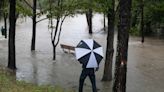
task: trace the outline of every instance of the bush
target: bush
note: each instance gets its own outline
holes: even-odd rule
[[[137,27],[135,26],[136,27],[132,27],[129,32],[129,34],[135,36],[139,36],[140,34],[140,33]]]

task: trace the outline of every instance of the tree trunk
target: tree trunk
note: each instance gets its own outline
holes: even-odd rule
[[[88,26],[89,34],[92,34],[92,9],[89,9],[86,14],[86,17]]]
[[[88,26],[88,28],[90,24],[89,23],[89,14],[87,10],[86,14],[86,18]]]
[[[92,9],[89,9],[89,25],[90,23],[89,28],[89,33],[92,34]]]
[[[14,70],[16,69],[16,64],[15,49],[15,33],[16,19],[15,13],[16,11],[16,0],[10,0],[10,5],[9,20],[9,26],[10,24],[9,29],[9,40],[8,44],[9,48],[8,53],[8,68]]]
[[[114,49],[113,48],[114,34],[114,25],[115,15],[114,10],[115,4],[115,0],[112,0],[112,9],[109,9],[108,12],[107,16],[108,18],[108,28],[107,43],[106,56],[104,70],[104,74],[102,80],[103,81],[111,81],[112,79],[112,69],[113,55]]]
[[[53,60],[56,60],[56,46],[53,45]]]
[[[144,34],[148,35],[152,34],[151,23],[149,20],[146,24],[145,22],[145,29]]]
[[[104,14],[104,22],[103,20],[104,24],[104,31],[106,31],[106,24],[105,13]]]
[[[141,0],[141,35],[142,37],[141,42],[144,43],[144,5],[143,0]]]
[[[7,15],[8,14],[4,13],[4,24],[5,34],[5,38],[7,38]]]
[[[128,50],[129,33],[128,32],[130,29],[130,22],[131,18],[130,20],[131,14],[131,0],[120,0],[119,12],[119,16],[118,31],[117,52],[115,67],[115,74],[113,88],[113,92],[126,92],[126,78],[127,66]]]
[[[52,38],[54,39],[51,38],[52,42],[53,50],[53,60],[56,60],[56,48],[57,44],[55,43],[57,35],[59,25],[60,19],[58,16],[55,29],[54,35],[51,33],[51,37],[54,37]],[[52,36],[52,35],[53,35],[53,36]]]
[[[35,46],[36,36],[36,8],[37,0],[34,0],[33,3],[33,28],[32,37],[31,46],[31,50],[35,50]]]

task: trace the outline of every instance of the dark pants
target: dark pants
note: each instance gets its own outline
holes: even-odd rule
[[[89,76],[92,86],[92,88],[93,92],[97,92],[96,85],[95,77],[94,68],[83,68],[80,78],[79,83],[79,92],[83,92],[83,88],[84,82],[87,76]]]

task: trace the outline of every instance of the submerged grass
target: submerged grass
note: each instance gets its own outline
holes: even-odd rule
[[[23,82],[25,81],[17,81],[14,74],[12,73],[14,72],[9,72],[7,69],[3,68],[0,66],[0,92],[72,92],[74,92],[70,90],[70,91],[67,90],[67,91],[62,88],[63,87],[57,86],[43,85],[39,86],[34,84]]]

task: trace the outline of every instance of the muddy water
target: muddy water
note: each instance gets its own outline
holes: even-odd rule
[[[30,51],[31,37],[31,31],[32,27],[31,20],[27,18],[26,22],[23,20],[19,20],[17,24],[16,39],[16,55],[17,67],[18,69],[16,75],[18,80],[23,80],[27,82],[34,83],[40,85],[59,85],[63,86],[66,90],[72,89],[76,92],[78,91],[78,83],[79,77],[81,70],[81,66],[75,58],[73,54],[64,53],[59,45],[57,48],[57,58],[54,62],[52,59],[52,49],[50,37],[50,33],[47,28],[48,21],[44,21],[37,24],[36,45],[36,51],[32,52]],[[164,79],[164,40],[148,38],[145,39],[146,42],[143,44],[140,43],[140,38],[134,37],[130,37],[129,48],[128,60],[127,83],[127,92],[164,92],[164,85],[163,87]],[[94,31],[92,35],[88,35],[86,20],[84,15],[78,15],[73,18],[67,18],[63,25],[63,31],[62,31],[60,43],[68,44],[69,45],[76,46],[78,42],[82,39],[91,38],[95,39],[98,42],[104,47],[104,54],[105,56],[106,40],[106,32],[102,31],[103,26],[102,22],[103,18],[100,14],[94,15],[93,23]],[[112,82],[100,82],[103,74],[104,59],[100,65],[100,68],[98,72],[96,72],[96,77],[97,87],[99,90],[99,92],[112,92]],[[0,37],[0,64],[6,66],[7,64],[7,40],[5,40]],[[84,92],[91,92],[91,85],[88,77],[85,82]],[[116,40],[114,43],[116,47]],[[115,62],[115,56],[114,59]]]

